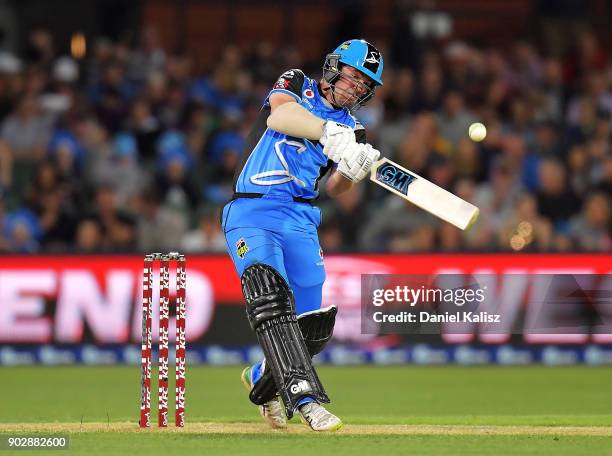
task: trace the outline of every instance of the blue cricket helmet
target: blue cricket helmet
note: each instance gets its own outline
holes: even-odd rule
[[[375,88],[383,85],[382,76],[384,64],[383,56],[378,49],[368,42],[362,39],[354,39],[346,41],[341,44],[331,53],[326,56],[325,63],[323,69],[323,78],[329,83],[333,90],[336,90],[334,85],[340,76],[341,69],[341,65],[347,65],[354,68],[369,77],[373,82],[372,86],[368,86],[367,94],[357,99],[349,109],[353,110],[357,109],[373,97]]]
[[[378,85],[383,86],[382,75],[384,64],[384,60],[382,55],[378,49],[368,42],[362,39],[353,39],[343,43],[336,48],[331,55],[339,55],[338,62],[348,65],[360,71],[369,77]]]

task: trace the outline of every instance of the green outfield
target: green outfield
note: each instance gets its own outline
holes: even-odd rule
[[[299,454],[417,454],[422,455],[497,454],[612,454],[612,368],[606,367],[321,367],[319,371],[333,400],[330,410],[341,416],[347,426],[333,435],[311,433],[296,419],[287,431],[271,431],[261,422],[255,407],[250,405],[239,381],[240,367],[189,367],[187,374],[187,427],[181,430],[140,430],[137,425],[139,402],[139,367],[36,367],[0,368],[0,434],[23,435],[35,432],[70,434],[70,454],[119,454],[144,450],[148,454],[182,451],[197,454],[268,454],[299,449]]]

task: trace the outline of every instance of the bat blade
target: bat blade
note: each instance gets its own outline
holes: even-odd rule
[[[383,158],[374,164],[371,171],[370,180],[391,192],[409,201],[424,210],[446,221],[463,230],[467,229],[475,223],[479,214],[479,209],[475,206],[420,176],[400,166],[387,158]]]

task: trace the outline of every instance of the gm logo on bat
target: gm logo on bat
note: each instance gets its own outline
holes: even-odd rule
[[[376,176],[376,180],[382,184],[407,196],[409,185],[417,178],[388,162],[382,165],[377,169]]]

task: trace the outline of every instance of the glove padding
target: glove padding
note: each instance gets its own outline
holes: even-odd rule
[[[342,158],[339,163],[337,169],[338,172],[348,179],[356,183],[361,181],[368,175],[373,165],[380,157],[380,152],[372,147],[370,144],[356,144],[353,146],[349,146],[345,151]]]
[[[345,149],[352,144],[356,144],[355,134],[352,128],[347,125],[333,121],[328,121],[324,124],[323,133],[319,141],[324,146],[323,151],[326,156],[335,163],[339,163],[343,155]]]

